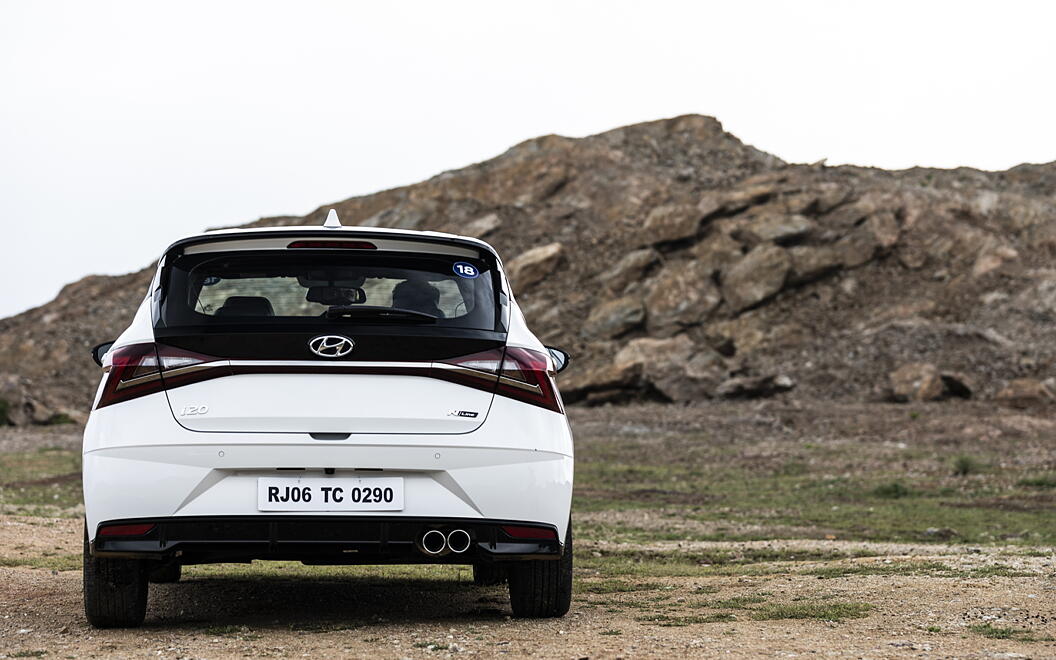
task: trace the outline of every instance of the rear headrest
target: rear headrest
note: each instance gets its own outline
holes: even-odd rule
[[[216,316],[251,316],[255,317],[270,316],[274,316],[273,308],[269,300],[265,297],[249,296],[232,296],[227,298],[223,306],[216,311]]]
[[[393,290],[392,299],[392,306],[396,308],[407,309],[424,313],[443,319],[443,314],[437,305],[441,294],[437,288],[426,282],[406,280],[396,285]]]

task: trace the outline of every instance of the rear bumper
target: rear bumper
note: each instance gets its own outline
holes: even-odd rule
[[[396,477],[404,479],[404,506],[397,512],[343,512],[338,515],[373,520],[467,520],[481,525],[489,521],[519,521],[565,529],[570,515],[573,477],[572,439],[565,416],[500,397],[481,429],[461,435],[421,434],[353,434],[344,440],[319,440],[306,433],[212,433],[187,431],[174,421],[162,392],[94,411],[85,430],[83,474],[84,498],[89,540],[94,541],[97,528],[104,522],[191,519],[270,519],[274,515],[258,507],[259,478],[335,477]],[[333,511],[282,513],[284,521],[299,517],[325,519],[335,518]]]
[[[256,516],[181,517],[111,521],[123,524],[146,523],[155,525],[148,533],[132,537],[114,537],[95,533],[91,548],[94,556],[174,560],[185,564],[251,561],[255,559],[300,561],[310,564],[339,564],[434,563],[464,564],[560,558],[563,550],[557,539],[563,537],[563,531],[550,526],[543,526],[554,533],[554,539],[516,539],[504,532],[501,526],[524,524],[517,521],[450,518],[446,519],[365,516]],[[418,539],[429,529],[451,530],[464,529],[473,541],[465,552],[431,556],[418,549]]]

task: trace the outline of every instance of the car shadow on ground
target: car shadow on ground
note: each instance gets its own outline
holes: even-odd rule
[[[158,628],[193,626],[219,630],[225,626],[277,627],[289,630],[321,631],[368,627],[373,624],[457,621],[462,624],[503,620],[511,614],[506,586],[479,587],[470,581],[341,577],[269,578],[202,578],[198,577],[171,584],[152,585],[145,627]]]

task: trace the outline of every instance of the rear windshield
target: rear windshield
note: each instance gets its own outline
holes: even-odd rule
[[[210,253],[180,257],[169,271],[159,320],[163,326],[242,325],[346,323],[410,323],[495,331],[497,319],[491,268],[485,261],[457,256],[387,252],[356,251],[338,253],[328,252]]]

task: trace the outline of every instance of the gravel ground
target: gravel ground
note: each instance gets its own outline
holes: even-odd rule
[[[18,567],[0,568],[0,653],[13,658],[46,651],[49,657],[196,657],[267,656],[438,657],[458,656],[615,657],[795,657],[1056,657],[1056,620],[1056,587],[1053,556],[1030,556],[1018,548],[969,549],[959,546],[803,541],[781,541],[781,548],[855,550],[878,555],[848,561],[852,564],[939,560],[958,569],[996,564],[1015,567],[1023,576],[985,578],[859,575],[825,579],[799,573],[817,563],[785,562],[760,575],[631,579],[620,583],[641,590],[606,593],[612,581],[601,575],[577,574],[577,596],[569,615],[560,620],[512,621],[503,588],[474,588],[464,569],[449,568],[430,579],[377,579],[366,569],[334,569],[332,576],[273,577],[244,572],[233,578],[193,569],[183,583],[152,586],[147,622],[142,629],[101,631],[88,628],[82,616],[79,571]],[[48,552],[74,556],[79,550],[80,521],[70,519],[0,518],[0,557],[36,557]],[[835,622],[819,620],[755,620],[755,612],[769,603],[869,603],[873,608],[863,617]],[[983,625],[1027,631],[1034,640],[986,638],[969,627]],[[754,595],[766,602],[744,609],[708,609],[707,602]],[[639,620],[663,611],[673,624],[681,617],[719,613],[718,621],[669,625]],[[581,553],[605,553],[620,549],[604,544],[582,544]],[[678,544],[661,543],[633,546],[658,552],[678,551]],[[708,547],[738,549],[760,543],[705,543]]]
[[[595,473],[593,484],[584,477],[588,506],[577,512],[575,521],[584,531],[577,542],[576,594],[570,614],[560,620],[512,620],[504,587],[474,588],[464,567],[388,571],[371,567],[307,568],[292,564],[188,568],[178,585],[152,585],[147,619],[142,629],[99,631],[86,626],[82,612],[80,575],[81,521],[75,513],[0,515],[0,657],[128,657],[209,658],[255,656],[420,658],[457,656],[574,658],[661,657],[801,657],[1056,658],[1056,554],[1025,539],[987,543],[871,542],[804,525],[708,517],[709,500],[682,502],[683,493],[666,481],[663,498],[605,509],[596,508],[613,486]],[[976,403],[907,407],[868,405],[820,406],[778,403],[712,404],[706,407],[638,406],[570,410],[582,463],[636,460],[639,451],[655,465],[679,465],[680,453],[698,444],[716,452],[708,461],[767,474],[798,460],[816,474],[863,474],[890,469],[907,454],[910,486],[948,478],[945,463],[953,452],[997,453],[1002,466],[972,478],[973,487],[1016,494],[1017,507],[1044,505],[1044,491],[1028,501],[1014,481],[1022,474],[1042,474],[1056,466],[1052,437],[1056,423],[1041,411],[1002,410]],[[77,451],[81,429],[70,427],[0,430],[0,452],[30,452],[50,447]],[[722,541],[722,534],[733,534],[777,540]],[[1003,504],[986,515],[1007,516],[1017,511]],[[702,557],[729,557],[726,564],[708,566]],[[623,529],[621,538],[606,541],[606,529]]]

